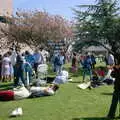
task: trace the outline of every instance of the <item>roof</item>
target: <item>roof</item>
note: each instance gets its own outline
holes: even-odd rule
[[[91,51],[99,52],[103,52],[108,50],[106,49],[102,46],[91,46],[87,48],[83,48],[83,51],[93,52]]]

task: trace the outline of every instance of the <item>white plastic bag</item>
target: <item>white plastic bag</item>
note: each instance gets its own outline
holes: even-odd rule
[[[23,115],[23,111],[21,107],[19,107],[17,108],[11,112],[10,116],[12,117],[21,116]]]

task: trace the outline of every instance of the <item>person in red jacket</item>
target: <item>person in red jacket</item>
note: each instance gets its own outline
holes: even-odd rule
[[[59,88],[59,86],[55,84],[53,84],[46,87],[39,87],[33,86],[29,88],[29,90],[24,87],[25,86],[18,88],[14,88],[14,90],[8,90],[0,91],[0,101],[4,101],[17,100],[28,98],[32,98],[36,97],[47,96],[54,95],[55,93]]]
[[[8,91],[0,91],[0,99],[1,101],[5,101],[14,100],[14,92],[10,90],[6,90]]]
[[[21,88],[14,88],[14,90],[8,90],[0,91],[0,101],[4,101],[17,100],[23,99],[28,97],[32,94],[24,87],[19,87]]]

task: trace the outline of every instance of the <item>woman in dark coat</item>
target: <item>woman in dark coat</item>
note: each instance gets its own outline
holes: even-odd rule
[[[75,52],[73,53],[72,64],[72,72],[76,72],[77,70],[77,64],[78,60],[77,62],[77,56]]]
[[[114,66],[113,69],[112,73],[111,74],[112,77],[115,78],[114,86],[114,90],[113,94],[112,101],[109,112],[107,117],[110,118],[114,118],[115,116],[115,114],[118,102],[120,102],[120,62]]]

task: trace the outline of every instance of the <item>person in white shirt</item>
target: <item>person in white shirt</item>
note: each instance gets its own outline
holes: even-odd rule
[[[108,59],[108,65],[114,65],[115,63],[114,56],[111,54],[109,54]]]
[[[35,97],[48,96],[54,95],[57,90],[59,89],[59,86],[55,84],[53,84],[47,87],[37,87],[33,86],[30,88],[31,96],[29,97]]]
[[[10,57],[11,61],[11,63],[13,66],[14,67],[16,63],[17,53],[14,47],[13,49],[10,50],[12,50],[11,53]]]
[[[38,49],[36,49],[33,55],[35,61],[34,62],[34,69],[36,76],[36,80],[38,77],[38,65],[43,63],[43,57],[41,53],[40,53]]]
[[[1,72],[2,80],[5,81],[10,80],[10,76],[13,70],[12,67],[11,62],[8,51],[6,54],[5,52],[2,62],[2,67]]]
[[[48,62],[47,61],[47,57],[48,59],[49,55],[48,51],[47,51],[43,49],[41,52],[41,55],[42,53],[44,63]]]

